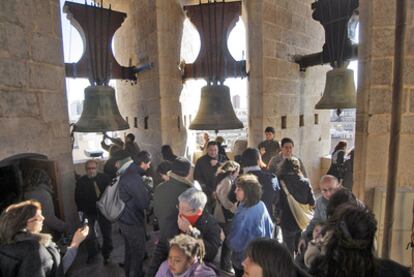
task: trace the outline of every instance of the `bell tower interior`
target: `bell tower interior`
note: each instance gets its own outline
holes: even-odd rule
[[[266,0],[260,1],[242,0],[241,5],[241,18],[246,30],[247,130],[248,145],[255,148],[263,138],[263,131],[268,125],[276,129],[276,139],[291,137],[295,143],[295,152],[304,162],[313,187],[317,189],[318,180],[324,172],[322,158],[330,153],[330,111],[314,109],[324,90],[326,73],[331,68],[328,64],[311,66],[302,72],[294,57],[320,52],[325,42],[324,30],[321,24],[312,18],[312,0]],[[71,140],[65,80],[65,70],[61,21],[61,3],[57,0],[36,0],[36,6],[26,1],[0,1],[0,115],[0,161],[23,153],[41,153],[56,162],[60,208],[64,217],[70,222],[76,222],[76,211],[73,199],[75,182]],[[397,14],[396,7],[397,0],[359,1],[358,81],[357,86],[354,179],[353,192],[381,217],[385,209],[377,200],[388,183],[387,178],[392,173],[396,176],[394,184],[398,193],[411,196],[414,186],[412,165],[414,161],[414,75],[414,3],[407,0],[405,31],[400,34],[395,32]],[[152,68],[137,74],[137,84],[120,80],[114,82],[119,112],[129,125],[129,129],[118,132],[120,137],[127,133],[133,133],[141,147],[154,155],[154,164],[158,163],[161,144],[170,144],[177,155],[185,155],[188,127],[194,118],[184,118],[180,99],[183,88],[183,77],[180,69],[183,26],[186,15],[183,6],[198,4],[199,1],[187,0],[118,1],[108,0],[103,4],[128,15],[113,37],[114,56],[119,65],[132,66],[152,63]],[[396,201],[395,215],[406,222],[412,222],[411,205],[398,205],[410,199]],[[393,107],[396,66],[400,66],[400,108],[397,113]],[[393,242],[401,255],[405,236],[410,233],[401,231],[402,237]],[[394,169],[390,172],[389,157],[393,158]],[[396,132],[392,122],[398,122],[400,127]],[[403,50],[396,55],[397,43]]]

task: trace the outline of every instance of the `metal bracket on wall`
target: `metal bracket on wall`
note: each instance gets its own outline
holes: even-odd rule
[[[306,55],[295,55],[293,58],[295,63],[299,63],[300,71],[306,71],[306,68],[309,67],[317,65],[323,65],[331,62],[328,56],[329,55],[325,55],[324,52],[319,52],[317,53]],[[358,46],[359,45],[356,44],[352,45],[351,51],[344,54],[344,61],[346,61],[357,60],[358,56]]]

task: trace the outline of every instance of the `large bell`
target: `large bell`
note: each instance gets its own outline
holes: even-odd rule
[[[204,86],[201,90],[201,98],[199,108],[196,116],[192,122],[189,128],[195,130],[215,130],[238,129],[243,128],[243,124],[237,117],[233,109],[230,97],[230,91],[228,87],[223,85],[213,85],[211,86]]]
[[[85,89],[85,98],[83,106],[83,110],[79,120],[74,127],[74,131],[79,132],[102,132],[128,129],[129,127],[128,123],[124,120],[120,114],[116,101],[114,88],[107,86],[90,86]]]
[[[325,89],[322,97],[319,102],[315,105],[315,109],[337,109],[356,108],[356,91],[355,87],[354,80],[353,70],[348,69],[344,68],[335,68],[327,72],[326,79]]]

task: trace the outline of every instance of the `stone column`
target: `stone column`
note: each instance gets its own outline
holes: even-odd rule
[[[375,187],[385,187],[387,178],[392,96],[394,49],[395,21],[395,0],[389,1],[380,0],[376,1],[360,1],[360,33],[357,114],[354,174],[354,192],[371,207],[373,206],[373,192]],[[407,16],[406,39],[403,74],[404,93],[404,106],[401,118],[401,126],[400,149],[398,165],[398,186],[414,187],[414,174],[412,167],[414,156],[414,150],[412,146],[414,141],[414,97],[414,38],[413,33],[414,27],[413,16],[414,5],[412,1],[407,1]]]
[[[320,66],[309,68],[303,74],[299,70],[299,66],[293,62],[293,55],[305,55],[321,51],[324,40],[323,27],[311,17],[311,0],[303,1],[265,0],[263,1],[243,1],[245,15],[243,17],[247,23],[248,41],[249,85],[249,145],[255,148],[262,139],[263,141],[264,129],[268,126],[273,126],[276,131],[276,138],[279,140],[286,136],[292,138],[295,142],[295,154],[304,161],[309,176],[313,184],[317,184],[320,174],[320,157],[328,153],[330,144],[329,129],[329,112],[325,111],[315,110],[314,106],[320,98],[324,88],[326,67]],[[314,118],[318,116],[318,123]],[[286,123],[282,127],[282,121]]]
[[[16,0],[16,1],[0,1],[0,138],[0,160],[20,153],[37,153],[47,155],[49,159],[57,161],[60,173],[60,184],[57,193],[64,212],[65,220],[74,221],[75,217],[73,164],[72,160],[69,133],[69,124],[65,85],[65,75],[63,63],[63,53],[60,14],[60,3],[56,0]]]
[[[381,255],[382,248],[385,207],[385,196],[388,172],[391,115],[392,111],[392,102],[395,38],[396,0],[389,1],[380,0],[376,1],[360,1],[360,32],[357,111],[355,151],[354,172],[354,193],[375,211],[378,222],[378,254]],[[401,123],[401,129],[399,135],[399,153],[397,175],[397,191],[394,206],[394,212],[392,233],[391,258],[406,265],[411,265],[411,257],[403,245],[410,240],[411,230],[414,178],[412,167],[414,160],[414,118],[413,114],[414,110],[414,38],[413,34],[414,26],[414,1],[406,1],[406,11],[405,44],[402,74],[403,90],[402,109],[399,119]],[[377,188],[379,193],[374,193]]]
[[[181,76],[178,67],[180,55],[180,46],[182,31],[183,13],[177,1],[161,1],[124,1],[123,5],[113,6],[128,14],[126,20],[115,36],[115,51],[118,61],[122,64],[131,63],[135,65],[142,63],[153,62],[153,68],[138,75],[138,84],[132,85],[121,81],[117,83],[118,98],[121,114],[128,117],[131,129],[126,131],[134,133],[141,148],[147,150],[153,154],[156,162],[158,161],[161,144],[170,144],[175,152],[179,155],[184,155],[186,131],[182,123],[179,97],[182,86]]]

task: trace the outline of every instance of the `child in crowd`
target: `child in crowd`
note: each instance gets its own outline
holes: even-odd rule
[[[312,239],[309,243],[304,255],[304,262],[307,268],[310,268],[311,263],[312,263],[315,258],[316,257],[320,255],[320,248],[323,243],[323,236],[322,231],[324,227],[324,223],[320,222],[315,225],[312,234]]]
[[[184,234],[180,234],[172,239],[170,242],[170,249],[167,261],[164,261],[161,265],[155,277],[213,277],[217,276],[214,270],[204,264],[202,260],[204,256],[205,252],[203,241]]]

